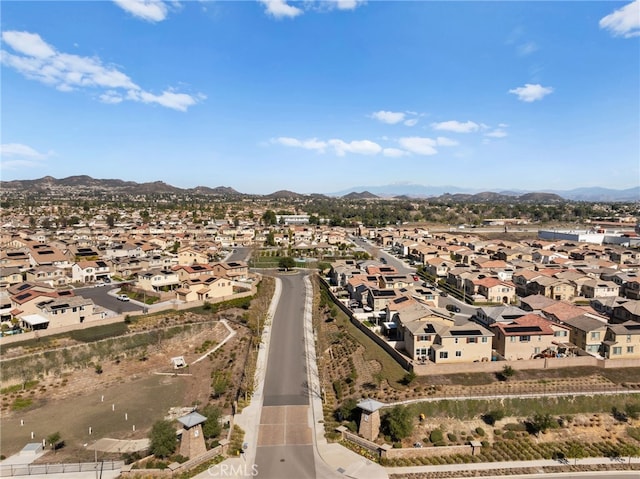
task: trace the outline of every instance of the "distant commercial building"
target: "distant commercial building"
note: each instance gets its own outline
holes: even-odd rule
[[[276,220],[278,224],[293,225],[297,225],[308,224],[310,216],[308,215],[276,215]]]
[[[603,229],[585,230],[538,230],[538,237],[543,240],[554,241],[563,240],[575,242],[582,242],[596,244],[614,244],[626,246],[630,246],[637,245],[640,240],[635,234],[627,231],[612,231]]]

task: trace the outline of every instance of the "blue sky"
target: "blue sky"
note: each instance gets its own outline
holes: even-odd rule
[[[160,180],[179,187],[230,186],[243,193],[267,194],[283,188],[303,193],[331,193],[354,186],[410,183],[435,186],[450,185],[483,190],[553,190],[595,186],[621,189],[640,186],[640,2],[500,2],[360,1],[354,0],[291,2],[279,1],[5,1],[1,1],[1,180],[80,175],[145,182]]]

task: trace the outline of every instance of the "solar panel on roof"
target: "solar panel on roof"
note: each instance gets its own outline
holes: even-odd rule
[[[17,300],[22,300],[27,298],[31,296],[31,293],[25,293],[16,297]]]
[[[394,301],[396,303],[394,304],[399,304],[405,302],[409,300],[409,298],[405,296],[399,298]]]
[[[467,336],[482,335],[481,331],[479,330],[454,330],[449,333],[453,336]]]
[[[636,331],[634,330],[640,330],[640,324],[636,325],[628,325],[624,327],[628,330]]]
[[[31,285],[27,283],[23,283],[25,284],[21,284],[17,289],[19,291],[23,291],[25,289],[30,287]]]
[[[542,332],[542,329],[538,326],[508,326],[504,328],[506,332],[513,333],[529,333]]]
[[[427,324],[424,328],[424,332],[427,333],[433,334],[436,332],[435,329],[432,324]]]

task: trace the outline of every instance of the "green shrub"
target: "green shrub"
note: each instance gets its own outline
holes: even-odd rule
[[[456,435],[452,433],[448,433],[447,436],[448,440],[451,442],[455,442],[457,441],[457,437]]]
[[[481,437],[485,435],[485,432],[483,428],[481,427],[477,427],[475,430],[476,434]]]
[[[435,444],[441,442],[443,442],[443,432],[439,429],[434,429],[430,434],[429,438],[430,442],[434,443]]]

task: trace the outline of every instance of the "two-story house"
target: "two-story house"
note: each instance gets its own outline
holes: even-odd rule
[[[176,299],[186,302],[197,301],[204,301],[221,298],[233,295],[233,282],[227,278],[220,278],[212,276],[202,276],[188,279],[181,281],[180,286],[176,291]]]
[[[503,357],[507,360],[529,359],[534,358],[544,352],[558,350],[558,342],[565,342],[570,333],[569,327],[549,321],[542,317],[535,314],[528,314],[509,323],[495,323],[490,326],[495,335],[493,339],[493,348]]]
[[[71,268],[72,276],[72,281],[75,283],[88,283],[111,278],[110,268],[107,262],[100,260],[93,261],[82,261],[74,263]]]
[[[640,358],[640,324],[634,321],[628,321],[624,323],[609,325],[607,331],[603,344],[603,356],[607,359],[635,359]]]

